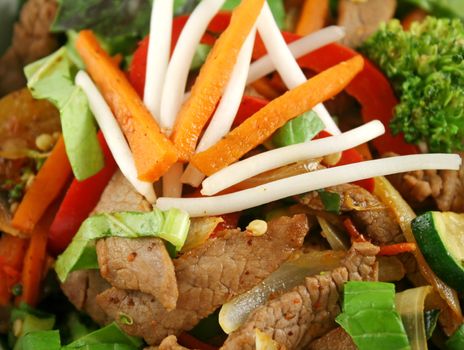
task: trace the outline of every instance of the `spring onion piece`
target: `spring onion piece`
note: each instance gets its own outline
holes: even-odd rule
[[[265,152],[248,158],[235,163],[217,172],[203,181],[201,194],[206,195],[212,195],[217,193],[224,189],[229,187],[263,172],[296,162],[343,151],[354,147],[371,140],[378,136],[382,135],[385,131],[383,124],[379,121],[375,120],[354,129],[348,131],[342,134],[284,147]]]
[[[330,26],[303,37],[289,44],[288,47],[291,53],[295,59],[299,58],[307,54],[324,46],[342,39],[345,35],[344,27],[334,26]],[[276,69],[269,55],[265,55],[251,64],[247,80],[247,85],[271,73]]]
[[[123,174],[139,193],[143,195],[151,204],[156,200],[156,196],[152,184],[138,179],[137,171],[134,159],[126,140],[111,110],[96,86],[86,72],[80,71],[76,77],[76,85],[80,86],[87,96],[90,107],[104,136],[110,150],[118,166]]]
[[[315,112],[311,110],[289,121],[277,131],[272,137],[272,142],[277,148],[310,141],[315,136],[324,129],[324,125]]]
[[[328,191],[322,189],[317,191],[325,210],[333,213],[338,214],[340,213],[341,203],[341,198],[339,193],[336,193]]]
[[[161,128],[165,130],[167,135],[170,135],[178,113],[182,104],[188,75],[192,60],[196,49],[209,23],[219,10],[223,4],[225,0],[205,0],[199,3],[191,14],[180,35],[178,41],[171,57],[166,74],[162,94],[160,121]]]
[[[197,147],[196,152],[200,152],[206,150],[217,142],[229,132],[241,102],[246,84],[246,78],[248,73],[255,36],[256,31],[254,28],[248,36],[243,45],[237,58],[237,61],[231,74],[230,80],[227,84],[223,95],[214,114]],[[192,165],[189,165],[186,170],[182,178],[182,181],[189,184],[194,187],[198,187],[205,176]]]
[[[258,30],[265,45],[270,57],[283,80],[286,85],[290,90],[302,84],[307,80],[305,75],[299,66],[289,49],[273,17],[268,4],[265,3],[261,14],[258,20]],[[330,115],[322,104],[319,104],[313,109],[321,119],[325,126],[327,131],[333,135],[341,134],[339,129]]]
[[[45,330],[43,331],[36,331],[28,333],[21,337],[20,337],[15,345],[14,350],[60,350],[61,346],[60,335],[58,330]]]
[[[340,251],[345,251],[349,249],[349,244],[347,239],[346,234],[344,235],[340,232],[332,225],[325,219],[323,217],[317,216],[317,220],[322,230],[321,234],[328,242],[330,246],[333,250]]]
[[[197,198],[173,198],[163,197],[158,199],[156,203],[158,208],[164,210],[172,208],[180,208],[189,213],[191,217],[214,215],[218,215],[247,209],[295,195],[323,188],[351,182],[368,178],[423,169],[441,169],[458,170],[462,160],[458,154],[420,154],[416,155],[401,156],[372,160],[320,170],[275,181],[248,189],[220,196]]]
[[[74,81],[76,66],[70,58],[65,46],[51,55],[26,66],[25,73],[28,81],[27,85],[35,99],[46,99],[55,105],[60,112],[61,125],[66,148],[66,152],[76,179],[83,180],[95,174],[103,168],[104,162],[103,155],[97,138],[95,122],[89,107],[86,97],[81,88],[75,86]]]
[[[70,344],[63,347],[63,350],[85,348],[83,347],[89,346],[103,344],[113,344],[123,345],[127,346],[120,349],[139,349],[143,344],[142,339],[135,337],[130,336],[123,332],[117,324],[114,322],[81,338],[75,341]],[[91,350],[91,347],[87,348]]]
[[[394,284],[379,282],[360,282],[350,281],[345,284],[344,289],[343,312],[335,319],[352,338],[357,347],[361,350],[376,349],[376,350],[391,349],[411,349],[409,345],[407,335],[399,315],[395,310],[395,289]]]
[[[144,91],[144,104],[158,123],[160,119],[161,100],[163,85],[169,61],[171,41],[173,10],[173,0],[164,0],[160,1],[153,1],[150,24],[150,35],[147,54],[147,62]]]
[[[462,350],[464,347],[464,324],[458,328],[458,329],[448,340],[446,343],[446,349],[449,350]]]
[[[266,303],[270,295],[279,292],[289,290],[298,285],[303,284],[306,277],[317,274],[323,271],[328,271],[340,266],[340,262],[345,255],[345,252],[325,251],[313,251],[306,254],[303,254],[295,260],[289,261],[283,264],[274,272],[263,281],[247,292],[235,298],[222,306],[219,315],[219,323],[224,331],[229,334],[239,328],[246,320],[252,311]]]
[[[59,278],[63,283],[66,279],[68,274],[76,268],[83,253],[88,246],[93,244],[95,239],[113,236],[130,238],[145,237],[159,237],[169,242],[179,251],[182,247],[186,239],[190,224],[189,217],[186,213],[178,209],[171,209],[165,212],[156,209],[151,212],[124,212],[108,214],[104,213],[92,216],[85,220],[67,248],[57,259],[55,269]]]
[[[425,299],[429,293],[434,289],[430,286],[417,287],[419,288],[408,289],[400,293],[397,293],[395,299],[396,308],[402,319],[409,341],[412,350],[422,350],[427,349],[427,341],[424,317],[424,307]]]

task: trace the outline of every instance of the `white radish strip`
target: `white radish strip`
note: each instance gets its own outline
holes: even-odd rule
[[[205,150],[212,146],[228,133],[231,127],[237,112],[239,108],[245,87],[251,58],[256,31],[256,29],[252,29],[242,47],[238,56],[237,61],[231,74],[231,78],[227,84],[223,95],[206,131],[204,133],[197,147],[196,152],[200,152]],[[182,182],[190,184],[194,187],[198,187],[205,176],[190,164],[182,177]]]
[[[176,198],[180,198],[182,195],[182,185],[181,178],[183,171],[183,167],[182,163],[174,163],[171,167],[166,174],[162,176],[163,192],[163,196]]]
[[[292,196],[319,189],[373,177],[424,169],[441,169],[458,170],[462,160],[458,154],[420,154],[372,160],[336,167],[324,169],[279,180],[248,189],[233,193],[214,197],[190,198],[172,198],[162,197],[157,200],[156,205],[159,209],[166,210],[172,208],[182,209],[188,212],[190,216],[195,217],[219,215],[247,209]]]
[[[285,84],[289,89],[293,89],[307,81],[306,77],[290,51],[270,10],[269,6],[266,2],[258,19],[258,30],[271,59]],[[339,129],[322,104],[318,104],[314,109],[326,127],[327,131],[334,135],[341,134]]]
[[[170,61],[166,75],[162,95],[160,124],[169,136],[170,135],[178,113],[182,104],[188,75],[191,63],[198,45],[209,23],[222,6],[225,0],[204,0],[194,9],[180,35]]]
[[[330,154],[340,152],[352,148],[369,141],[381,135],[385,132],[385,128],[380,121],[375,120],[339,135],[329,137],[279,148],[269,151],[261,153],[233,164],[215,173],[203,181],[201,194],[206,195],[213,195],[246,179],[269,170],[300,161],[323,156]]]
[[[90,108],[103,134],[114,159],[122,173],[138,192],[144,196],[150,203],[154,203],[156,199],[156,195],[151,183],[139,180],[134,159],[126,140],[112,112],[100,92],[86,72],[80,70],[75,79],[75,83],[82,88],[88,99]]]
[[[168,65],[170,53],[173,11],[173,0],[153,0],[150,25],[150,34],[147,57],[147,65],[144,90],[144,104],[158,123],[160,120],[161,98],[164,81]]]
[[[345,35],[344,27],[334,26],[330,26],[303,37],[287,45],[295,60],[307,54],[324,46],[342,39]],[[247,85],[261,78],[274,71],[275,67],[269,55],[265,55],[251,64],[247,80]]]

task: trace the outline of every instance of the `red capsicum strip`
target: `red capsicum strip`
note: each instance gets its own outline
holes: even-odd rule
[[[398,102],[387,78],[366,58],[364,68],[351,82],[346,88],[346,92],[357,100],[362,107],[361,111],[364,122],[368,122],[378,118],[385,126],[386,133],[372,141],[375,147],[379,153],[393,152],[404,155],[418,153],[418,150],[416,146],[406,143],[402,135],[393,136],[388,126],[393,116],[394,109]],[[355,51],[342,45],[334,43],[321,48],[306,55],[298,59],[299,66],[316,72],[323,71],[341,62],[360,54]],[[255,44],[254,59],[258,58],[267,53],[263,43],[258,39]],[[292,33],[282,32],[287,43],[291,43],[301,37]]]
[[[233,128],[239,125],[247,119],[257,112],[266,105],[269,101],[263,98],[253,96],[249,96],[245,95],[243,97],[233,123]]]
[[[62,252],[70,242],[82,223],[89,215],[96,205],[104,189],[110,180],[117,168],[116,164],[101,132],[99,132],[98,136],[100,144],[104,154],[105,162],[105,166],[100,172],[89,178],[80,182],[74,179],[70,186],[50,228],[48,240],[48,248],[52,254],[56,255]]]

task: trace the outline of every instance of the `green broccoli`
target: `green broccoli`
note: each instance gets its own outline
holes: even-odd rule
[[[410,30],[405,32],[397,19],[382,25],[378,31],[363,44],[362,51],[381,68],[391,81],[400,101],[395,110],[395,114],[390,124],[391,131],[396,134],[403,132],[407,142],[416,144],[422,142],[426,143],[431,152],[450,152],[464,149],[464,25],[460,20],[440,19],[429,17],[422,23],[414,23]]]

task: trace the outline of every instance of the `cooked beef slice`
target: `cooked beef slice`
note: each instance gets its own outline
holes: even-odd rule
[[[309,350],[356,350],[357,348],[350,335],[343,330],[345,329],[338,327],[325,334],[321,337],[311,342],[307,348]]]
[[[166,337],[161,343],[158,348],[158,350],[187,350],[189,349],[178,344],[176,336],[171,335],[171,336]]]
[[[15,24],[11,46],[4,55],[0,57],[0,97],[26,85],[26,79],[23,72],[24,66],[41,58],[51,53],[58,48],[58,41],[49,31],[57,9],[57,0],[28,0],[21,10],[19,21]]]
[[[393,213],[376,197],[373,194],[361,187],[353,184],[343,184],[326,188],[326,191],[339,194],[341,201],[341,211],[350,213],[357,228],[370,239],[373,243],[382,245],[403,242],[404,237]],[[324,206],[317,191],[312,191],[300,197],[299,201],[311,209],[318,211],[324,210]]]
[[[267,232],[264,236],[254,237],[238,230],[226,230],[221,232],[217,238],[208,240],[205,244],[189,251],[174,261],[179,293],[176,309],[168,311],[152,296],[145,293],[112,288],[97,296],[98,303],[109,316],[117,321],[122,313],[131,317],[134,322],[130,325],[119,323],[128,334],[143,337],[150,344],[158,344],[167,336],[172,334],[177,335],[184,330],[190,330],[202,319],[226,302],[250,289],[278,268],[294,251],[302,246],[304,238],[308,230],[306,215],[296,215],[292,218],[284,217],[269,222]]]
[[[66,281],[61,286],[62,291],[70,301],[77,309],[85,312],[96,322],[101,325],[108,323],[111,321],[97,303],[96,298],[97,295],[111,287],[100,275],[98,270],[78,270],[70,273]]]
[[[94,209],[93,213],[107,213],[123,211],[136,211],[145,212],[151,210],[151,206],[133,187],[119,170],[113,175],[113,176],[103,192],[99,201]]]
[[[339,10],[338,23],[341,26],[345,28],[346,34],[342,42],[345,45],[355,48],[359,46],[372,34],[377,30],[380,23],[385,22],[393,18],[396,7],[396,0],[372,0],[366,1],[340,0],[338,10]]]
[[[274,340],[290,349],[299,349],[303,348],[316,338],[321,336],[336,326],[335,317],[341,312],[339,300],[344,283],[350,280],[361,280],[374,281],[378,279],[377,264],[375,256],[378,252],[379,248],[367,242],[353,244],[347,255],[342,262],[342,266],[329,272],[306,278],[305,284],[296,287],[292,290],[270,300],[264,305],[255,310],[241,327],[229,335],[222,349],[255,349],[255,328],[259,329],[271,336]]]
[[[456,171],[448,170],[423,170],[391,175],[387,177],[393,185],[401,194],[413,207],[417,208],[423,205],[427,206],[428,203],[431,199],[439,210],[444,211],[464,212],[464,164],[462,164],[460,170]],[[386,154],[387,157],[395,154]],[[462,159],[464,154],[460,154]]]
[[[100,270],[101,275],[113,286],[122,289],[138,290],[154,296],[167,310],[171,310],[175,308],[178,296],[177,280],[175,275],[173,263],[162,240],[155,238],[131,238],[109,237],[111,238],[101,239],[97,242],[97,253]]]

